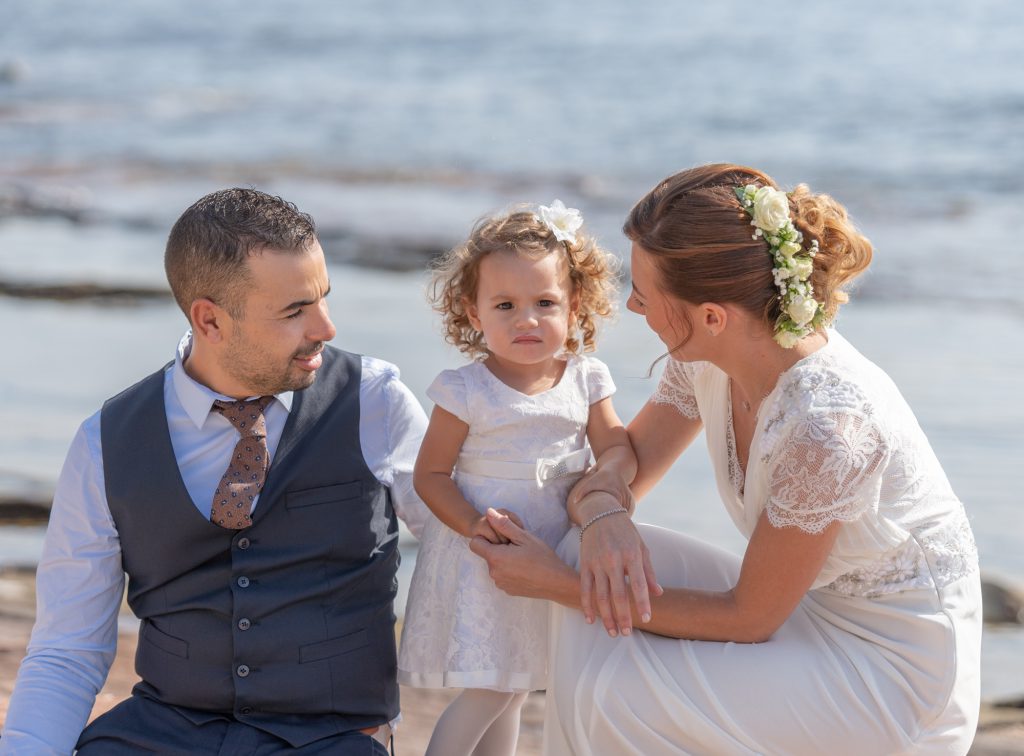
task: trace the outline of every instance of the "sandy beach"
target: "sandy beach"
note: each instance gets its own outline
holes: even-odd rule
[[[0,571],[0,725],[4,722],[18,667],[25,651],[34,618],[34,574],[25,570]],[[429,691],[403,687],[401,691],[403,718],[395,751],[405,756],[417,756],[424,753],[434,722],[457,691]],[[981,725],[970,754],[974,756],[1024,756],[1024,700],[1014,705],[986,705],[981,712]],[[132,687],[138,679],[133,664],[137,636],[133,629],[124,629],[119,636],[117,656],[104,687],[97,698],[91,717],[100,715],[129,695]],[[544,693],[532,693],[523,711],[517,756],[534,756],[540,754],[544,708]]]

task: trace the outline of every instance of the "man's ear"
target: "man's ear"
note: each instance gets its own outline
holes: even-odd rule
[[[225,310],[208,298],[198,298],[192,302],[189,312],[194,338],[200,338],[211,343],[218,343],[226,339],[228,335],[227,329],[230,324],[231,318]]]

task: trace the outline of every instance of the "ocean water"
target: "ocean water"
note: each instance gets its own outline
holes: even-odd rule
[[[482,6],[464,0],[246,3],[0,1],[0,284],[92,283],[162,288],[162,245],[180,210],[208,191],[227,185],[253,185],[281,194],[316,216],[331,264],[337,345],[395,361],[419,398],[435,374],[460,358],[444,345],[422,295],[423,265],[430,254],[456,242],[476,217],[512,203],[560,198],[583,211],[589,226],[614,253],[627,252],[618,227],[633,201],[668,172],[697,163],[728,160],[762,167],[787,187],[803,181],[842,200],[876,246],[876,259],[838,323],[845,335],[893,376],[911,403],[972,518],[984,571],[1024,584],[1024,541],[1016,470],[1024,456],[1024,409],[1018,395],[1024,380],[1024,249],[1019,241],[1024,201],[1024,85],[1018,47],[1024,35],[1024,6],[1004,0],[780,4],[548,3],[531,0]],[[76,425],[110,395],[169,359],[185,321],[168,300],[139,305],[0,298],[0,494],[37,495],[51,488]],[[688,452],[643,506],[643,518],[739,549],[743,546],[720,506],[700,444]],[[599,351],[619,383],[618,412],[630,418],[654,387],[646,371],[661,349],[639,320],[626,312],[605,332]],[[985,694],[1021,693],[1024,645],[1019,633],[987,634]],[[38,557],[39,530],[0,528],[0,563],[30,563]]]

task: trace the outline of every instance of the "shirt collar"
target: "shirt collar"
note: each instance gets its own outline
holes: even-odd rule
[[[184,368],[184,362],[190,353],[192,345],[192,333],[189,329],[179,342],[171,372],[172,384],[177,398],[185,412],[198,429],[202,429],[215,400],[234,401],[234,399],[218,393],[192,378]],[[275,395],[276,400],[290,413],[294,392],[288,391]]]

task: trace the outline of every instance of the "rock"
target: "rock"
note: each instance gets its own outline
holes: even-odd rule
[[[983,616],[985,624],[1009,624],[1024,625],[1024,589],[1008,585],[1004,582],[990,577],[982,577]]]

